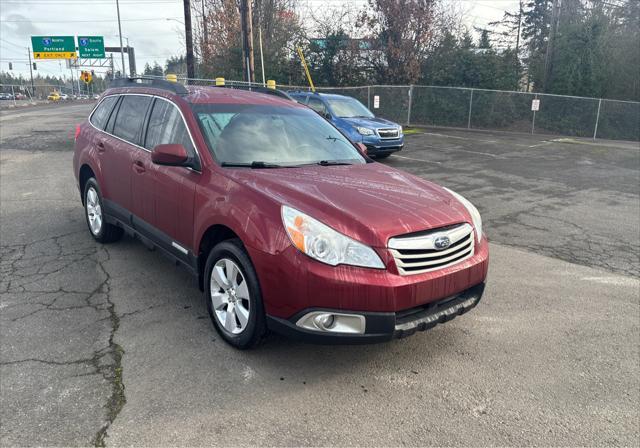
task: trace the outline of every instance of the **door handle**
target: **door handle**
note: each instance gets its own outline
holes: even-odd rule
[[[144,166],[143,162],[139,161],[135,161],[133,164],[134,171],[135,171],[140,174],[144,173],[146,170],[145,166]]]
[[[104,152],[106,148],[105,147],[104,143],[102,141],[98,141],[96,145],[98,152]]]

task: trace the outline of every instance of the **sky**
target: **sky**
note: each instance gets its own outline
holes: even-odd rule
[[[104,36],[106,46],[119,46],[116,4],[115,0],[0,0],[0,71],[8,71],[11,61],[14,74],[29,75],[27,48],[31,44],[30,35],[81,35]],[[162,66],[168,57],[184,53],[184,36],[183,27],[184,13],[182,0],[119,0],[123,39],[128,36],[130,45],[135,48],[138,71],[147,63],[159,62]],[[485,26],[488,22],[502,18],[504,10],[514,10],[518,4],[518,0],[443,0],[458,6],[465,14],[465,23],[471,28]],[[68,76],[70,73],[63,60],[38,60],[38,72],[42,75]],[[300,0],[303,17],[305,11],[341,4],[343,0]],[[120,69],[120,55],[114,54],[116,70]],[[365,0],[348,0],[355,5],[366,5]]]

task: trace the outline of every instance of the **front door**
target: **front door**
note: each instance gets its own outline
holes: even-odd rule
[[[193,233],[195,188],[200,179],[200,173],[194,169],[178,166],[164,166],[156,165],[151,162],[151,152],[146,154],[147,158],[145,183],[133,191],[134,201],[148,202],[144,206],[153,214],[151,222],[158,233],[156,237],[164,241],[158,242],[166,243],[174,254],[186,260],[190,251],[195,252],[192,247]],[[157,97],[154,102],[149,118],[144,147],[149,151],[161,144],[182,144],[190,155],[197,161],[197,155],[186,125],[178,108],[173,102]],[[138,191],[144,191],[144,198],[138,199]]]

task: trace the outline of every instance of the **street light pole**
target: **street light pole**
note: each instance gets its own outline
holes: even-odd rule
[[[126,77],[126,70],[124,60],[124,50],[122,36],[121,22],[120,15],[119,4],[119,0],[116,0],[117,14],[118,21],[119,35],[120,46],[121,60],[122,66],[123,76]]]

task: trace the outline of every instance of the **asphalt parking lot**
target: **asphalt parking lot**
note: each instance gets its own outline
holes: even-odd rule
[[[482,303],[472,312],[449,323],[407,339],[374,346],[312,346],[272,335],[259,349],[240,353],[221,341],[211,325],[199,290],[187,273],[130,238],[109,246],[98,246],[89,235],[71,168],[73,129],[91,109],[87,104],[64,104],[0,111],[0,422],[0,445],[248,445],[593,445],[640,446],[640,149],[637,143],[590,141],[549,137],[433,129],[408,137],[405,150],[382,162],[435,181],[463,193],[480,208],[491,243],[490,280]]]

